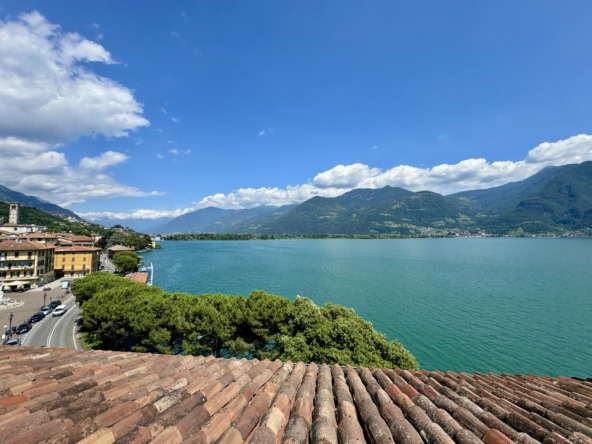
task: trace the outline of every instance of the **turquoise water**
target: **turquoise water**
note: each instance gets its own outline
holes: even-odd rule
[[[164,241],[161,249],[143,254],[145,261],[155,263],[154,284],[170,292],[239,294],[246,295],[257,289],[292,298],[298,295],[309,297],[319,304],[330,301],[353,308],[389,338],[401,341],[418,359],[422,368],[459,371],[525,373],[592,377],[592,239],[495,239],[318,240],[214,241]]]

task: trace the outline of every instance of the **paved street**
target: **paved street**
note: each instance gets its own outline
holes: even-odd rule
[[[81,312],[75,301],[71,296],[62,303],[67,306],[68,310],[64,315],[58,317],[54,317],[50,314],[44,319],[34,325],[33,329],[20,338],[23,346],[37,346],[67,348],[81,348],[82,344],[77,337],[78,333],[77,322]]]
[[[44,303],[48,304],[51,300],[61,300],[63,305],[67,305],[68,311],[62,316],[53,318],[50,313],[43,321],[33,324],[32,330],[26,334],[13,335],[13,338],[17,338],[25,345],[76,348],[82,348],[80,340],[74,341],[75,335],[74,329],[75,321],[80,317],[80,310],[75,304],[73,296],[61,288],[61,282],[57,280],[39,288],[20,293],[5,293],[5,297],[22,304],[17,306],[0,309],[0,325],[3,333],[9,326],[9,315],[13,312],[12,326],[16,327],[38,311]]]

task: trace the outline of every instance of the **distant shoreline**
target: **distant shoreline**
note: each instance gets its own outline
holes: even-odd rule
[[[502,235],[494,234],[488,234],[458,235],[454,234],[446,235],[405,236],[399,235],[346,235],[334,234],[312,235],[265,235],[241,234],[193,233],[195,234],[188,234],[160,235],[161,240],[173,241],[186,240],[206,241],[215,240],[219,241],[230,240],[234,241],[239,240],[296,240],[300,239],[304,240],[315,239],[359,239],[363,240],[382,239],[450,239],[473,238],[547,238],[551,239],[556,238],[590,238],[590,236],[579,233],[551,234],[534,234],[512,235],[506,234]]]

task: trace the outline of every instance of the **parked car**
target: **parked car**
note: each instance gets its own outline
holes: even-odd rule
[[[40,312],[42,312],[46,317],[53,309],[53,308],[48,306],[43,306],[45,307],[40,308]]]
[[[3,345],[12,346],[20,346],[21,344],[20,340],[16,338],[12,338],[5,341]]]
[[[29,320],[30,323],[35,323],[40,321],[44,319],[45,317],[45,315],[41,312],[37,312],[30,317]]]
[[[60,316],[67,312],[67,307],[64,305],[59,305],[53,310],[52,315],[53,317]]]
[[[32,326],[29,322],[23,322],[18,326],[16,330],[16,334],[21,334],[26,333],[31,330]]]
[[[61,301],[57,300],[53,300],[55,301],[51,301],[48,305],[52,310],[56,308],[57,306],[61,305]]]

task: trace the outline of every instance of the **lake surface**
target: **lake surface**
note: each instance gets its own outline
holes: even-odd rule
[[[147,263],[154,262],[154,284],[170,292],[239,294],[247,296],[252,290],[261,290],[293,299],[297,295],[309,297],[317,303],[333,302],[350,307],[390,339],[397,339],[417,357],[422,368],[439,370],[520,373],[592,377],[592,239],[560,239],[469,238],[461,239],[352,240],[346,239],[238,241],[163,241],[161,250],[153,250],[142,255]]]

